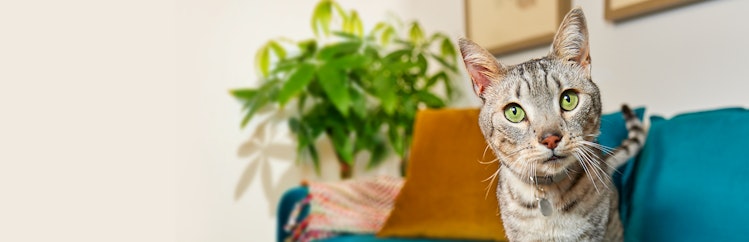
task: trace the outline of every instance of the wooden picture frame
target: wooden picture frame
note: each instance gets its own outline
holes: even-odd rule
[[[697,2],[703,1],[705,0],[605,0],[605,20],[617,22],[627,20],[644,15],[653,13],[681,6]]]
[[[551,43],[556,32],[564,17],[571,8],[571,0],[465,0],[466,34],[468,38],[485,48],[495,55],[502,55]]]

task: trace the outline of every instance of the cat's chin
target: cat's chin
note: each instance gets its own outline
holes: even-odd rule
[[[565,156],[553,155],[551,157],[544,161],[542,162],[545,164],[549,163],[558,162],[566,158]]]
[[[575,160],[569,156],[553,155],[552,156],[543,160],[537,161],[539,164],[537,168],[539,172],[546,173],[543,175],[552,175],[557,174],[564,171],[569,166],[575,162]]]

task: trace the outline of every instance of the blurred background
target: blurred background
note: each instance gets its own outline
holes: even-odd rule
[[[297,184],[301,178],[335,180],[336,162],[325,162],[322,179],[294,164],[292,155],[271,155],[268,162],[261,164],[255,160],[237,156],[237,146],[245,142],[252,133],[250,128],[240,132],[234,125],[239,118],[238,107],[224,92],[227,88],[256,85],[257,73],[253,72],[253,53],[268,39],[281,36],[304,38],[312,36],[308,21],[316,1],[296,1],[286,0],[267,2],[237,1],[187,2],[179,5],[180,39],[185,48],[179,53],[187,56],[179,59],[188,60],[183,79],[202,83],[194,86],[191,96],[203,96],[192,106],[204,108],[194,119],[206,139],[192,148],[204,155],[203,159],[191,159],[181,165],[179,216],[195,216],[178,220],[178,228],[189,241],[215,240],[228,241],[251,240],[268,241],[273,239],[275,203],[284,189]],[[615,24],[604,19],[604,1],[573,1],[572,6],[582,6],[588,19],[593,63],[593,77],[601,90],[605,112],[617,111],[622,103],[647,107],[649,113],[669,116],[683,112],[727,106],[746,106],[749,102],[749,81],[745,80],[743,72],[749,50],[745,45],[749,39],[749,29],[742,24],[749,19],[741,9],[747,9],[749,2],[728,0],[702,2],[641,17]],[[419,20],[426,32],[441,31],[455,38],[466,36],[464,2],[451,0],[365,1],[339,0],[341,7],[358,10],[367,30],[392,13],[405,20]],[[549,48],[544,46],[497,57],[504,64],[514,64],[545,55]],[[469,79],[465,76],[456,80],[465,92],[452,106],[463,107],[478,107],[479,101],[471,91]],[[269,149],[279,149],[281,153],[291,154],[294,146],[288,137],[285,125],[279,125],[273,144]],[[376,173],[396,173],[397,161],[392,159],[373,171],[359,172],[358,176]],[[237,191],[238,179],[247,179],[248,174],[252,179],[243,191]],[[335,159],[329,150],[322,155],[324,160]],[[258,170],[244,173],[251,164]],[[498,25],[519,23],[493,23]]]
[[[244,130],[239,127],[242,105],[229,94],[229,89],[260,86],[254,54],[269,39],[284,37],[299,40],[313,35],[309,22],[316,0],[241,1],[235,0],[101,3],[95,1],[0,3],[0,84],[0,110],[3,114],[0,180],[4,200],[0,205],[2,236],[16,241],[63,240],[90,241],[274,241],[276,203],[283,192],[303,180],[338,180],[336,162],[323,162],[335,158],[329,144],[321,144],[322,169],[320,177],[308,166],[295,164],[295,144],[285,122],[257,129],[261,123],[252,120]],[[582,6],[588,20],[593,64],[593,79],[601,88],[604,112],[616,112],[622,103],[647,107],[649,115],[671,116],[685,112],[749,104],[749,85],[744,72],[749,51],[748,0],[705,1],[616,23],[604,19],[604,1],[572,1],[572,6]],[[464,2],[459,0],[391,0],[369,1],[337,0],[343,8],[357,10],[366,30],[393,14],[406,21],[419,20],[425,32],[443,32],[455,40],[466,35]],[[451,107],[478,107],[479,101],[471,91],[470,81],[461,71],[455,83],[463,94]],[[503,64],[514,64],[545,55],[549,48],[545,46],[497,56]],[[354,168],[354,175],[398,174],[398,159],[390,156],[380,167],[368,171],[362,166]]]

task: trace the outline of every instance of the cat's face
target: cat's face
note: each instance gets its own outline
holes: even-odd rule
[[[461,40],[460,45],[466,67],[473,81],[476,93],[483,101],[479,122],[482,131],[488,143],[502,163],[510,169],[525,176],[543,176],[557,174],[577,163],[578,160],[593,159],[595,154],[591,143],[598,134],[601,106],[598,88],[590,78],[590,63],[587,33],[582,12],[573,10],[565,19],[554,39],[550,54],[543,58],[531,60],[515,66],[506,67],[497,62],[495,58],[485,50],[469,40]]]

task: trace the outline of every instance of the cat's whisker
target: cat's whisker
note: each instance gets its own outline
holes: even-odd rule
[[[583,140],[579,140],[578,142],[583,146],[580,146],[586,149],[591,153],[595,153],[594,149],[600,151],[604,154],[610,156],[614,154],[614,149],[594,142],[591,142]]]
[[[597,143],[588,141],[583,139],[575,139],[576,142],[582,145],[582,147],[590,148],[595,149],[602,152],[607,155],[613,155],[614,153],[614,149]],[[594,152],[593,152],[591,149],[591,153],[596,153]],[[587,135],[585,136],[589,136],[591,135]]]
[[[595,156],[590,148],[582,145],[580,150],[583,155],[587,160],[588,164],[590,164],[593,169],[592,169],[594,172],[599,181],[603,184],[606,189],[610,189],[607,182],[603,180],[605,176],[607,179],[607,176],[603,174],[607,174],[598,164],[602,163],[603,162],[599,160],[594,158]]]
[[[486,153],[489,149],[490,148],[489,144],[487,144],[482,154],[482,158],[485,158],[486,154]]]
[[[581,142],[586,149],[590,149],[591,148],[603,151],[605,153],[610,156],[610,158],[615,160],[618,162],[617,158],[613,156],[613,149],[610,148],[596,143],[588,142]],[[615,167],[610,164],[605,160],[601,160],[601,163],[605,164],[608,168],[612,170],[612,172],[618,173],[622,173]],[[592,153],[593,151],[588,150]],[[606,151],[609,150],[611,151]]]
[[[508,156],[514,155],[520,152],[525,150],[530,149],[533,147],[531,146],[526,146],[522,147],[516,150],[506,153],[507,157]]]
[[[567,167],[566,167],[562,170],[564,171],[566,176],[567,176],[567,178],[571,180],[572,178],[570,175],[569,170],[571,170]]]
[[[580,140],[579,142],[584,145],[594,148],[603,152],[609,155],[612,155],[614,150],[614,149],[597,143],[583,140]]]
[[[489,161],[478,161],[480,164],[485,165],[486,165],[500,161],[499,160],[499,158],[494,158],[496,159],[493,159]]]
[[[498,171],[496,171],[491,175],[483,180],[481,181],[484,182],[485,182],[491,179],[493,181],[494,178],[498,175],[499,169],[496,170]]]
[[[587,167],[586,163],[582,157],[579,153],[580,153],[579,148],[578,150],[576,147],[575,152],[573,152],[573,156],[575,156],[580,163],[586,174],[588,174],[588,177],[593,185],[596,191],[599,192],[599,190],[596,184],[591,175],[591,173]]]
[[[603,171],[598,164],[601,162],[593,157],[595,156],[588,152],[592,152],[588,148],[584,146],[580,147],[581,154],[585,160],[591,167],[591,169],[594,173],[600,182],[601,181],[605,185],[600,174]]]
[[[532,168],[531,172],[532,172],[530,177],[535,177],[537,173],[536,172],[536,163],[532,163]],[[534,184],[535,182],[536,188],[538,185],[538,181],[537,179],[533,179]]]
[[[482,181],[482,182],[486,182],[486,181],[491,179],[491,180],[485,189],[486,190],[485,195],[485,199],[489,198],[488,197],[489,191],[491,190],[492,186],[492,185],[497,178],[499,173],[501,169],[501,165],[491,176],[483,180]]]

